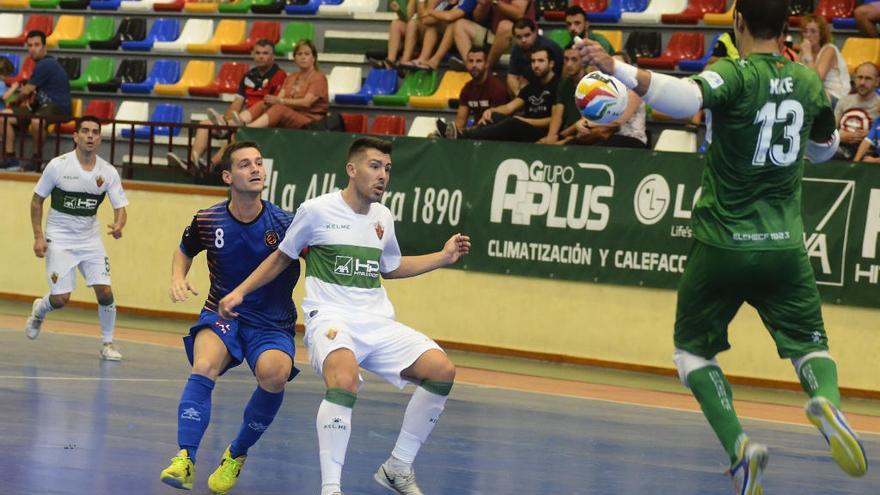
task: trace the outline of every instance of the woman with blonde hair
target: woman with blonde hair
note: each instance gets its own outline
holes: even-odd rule
[[[833,107],[840,98],[850,92],[851,88],[850,77],[847,64],[840,51],[831,40],[831,30],[824,18],[813,15],[805,15],[801,21],[801,25],[803,40],[801,44],[800,62],[815,70],[824,84],[825,89],[830,98]]]

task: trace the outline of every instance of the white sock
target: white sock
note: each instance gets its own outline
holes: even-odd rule
[[[341,482],[341,475],[351,431],[352,408],[340,405],[323,400],[317,413],[316,424],[319,446],[319,455],[322,479],[322,494],[332,493],[339,490]]]
[[[36,318],[41,320],[45,318],[46,314],[56,309],[51,305],[50,300],[50,295],[48,294],[41,298],[36,308],[34,315]]]
[[[115,304],[106,305],[100,305],[98,307],[99,319],[103,343],[108,343],[112,342],[116,318],[116,309]]]
[[[435,394],[428,391],[421,387],[417,387],[408,405],[404,416],[402,428],[388,463],[388,467],[395,472],[404,474],[408,473],[422,444],[426,441],[437,423],[444,409],[448,396]]]

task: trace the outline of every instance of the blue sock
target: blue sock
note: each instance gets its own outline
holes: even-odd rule
[[[281,406],[284,395],[284,391],[277,393],[270,393],[257,386],[244,411],[242,425],[237,437],[232,442],[230,448],[230,455],[234,458],[247,454],[248,449],[256,443],[271,423]]]
[[[208,426],[211,412],[211,395],[215,382],[203,375],[191,374],[184,388],[178,408],[178,443],[181,449],[186,449],[193,463],[196,461],[196,453],[201,440]]]

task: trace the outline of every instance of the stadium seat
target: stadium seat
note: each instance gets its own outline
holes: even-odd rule
[[[164,42],[173,41],[178,38],[180,30],[180,23],[178,19],[164,18],[159,18],[154,21],[150,31],[143,40],[138,41],[132,40],[122,40],[121,46],[123,50],[130,51],[151,51],[155,42]]]
[[[345,0],[337,5],[322,3],[318,9],[317,14],[323,16],[333,16],[352,15],[356,13],[366,13],[377,12],[379,5],[379,0]]]
[[[183,123],[183,106],[178,104],[157,104],[147,122],[178,124]],[[153,136],[177,136],[182,127],[175,127],[151,125],[136,125],[134,128],[134,135],[135,139],[141,139],[145,140],[150,138],[151,128],[153,129]],[[130,139],[132,131],[131,125],[121,128],[121,137]]]
[[[123,59],[120,63],[116,71],[116,75],[109,81],[105,82],[93,82],[88,84],[88,88],[90,92],[116,92],[123,83],[141,83],[145,81],[147,76],[147,64],[146,60],[140,59]]]
[[[170,41],[155,41],[152,48],[152,52],[167,53],[181,53],[186,51],[188,45],[193,44],[205,44],[210,42],[214,29],[214,21],[207,19],[198,19],[190,18],[186,22],[177,39]]]
[[[391,95],[378,95],[373,97],[373,105],[406,106],[411,96],[425,96],[433,94],[437,88],[438,76],[437,71],[417,71],[409,74],[404,80],[397,92]]]
[[[179,12],[183,10],[186,0],[173,0],[169,1],[158,1],[153,4],[153,10],[159,12]]]
[[[58,18],[58,21],[52,34],[46,37],[46,46],[50,48],[57,48],[59,40],[75,40],[84,35],[85,21],[84,16],[62,15]]]
[[[70,121],[60,124],[58,131],[61,134],[65,134],[69,135],[74,133],[76,129],[76,119],[82,116],[83,106],[81,98],[71,98],[71,117],[73,117]],[[47,130],[49,134],[53,134],[55,125],[51,124]]]
[[[91,0],[60,0],[58,7],[62,9],[73,10],[84,10],[88,8]]]
[[[123,93],[150,94],[156,84],[175,84],[180,78],[181,69],[179,60],[157,60],[154,63],[150,72],[145,80],[138,83],[123,83],[119,86]]]
[[[374,95],[385,95],[394,93],[397,88],[397,74],[396,70],[390,69],[373,69],[368,74],[362,86],[358,92],[345,94],[335,94],[334,101],[339,104],[368,105]]]
[[[668,24],[696,24],[701,21],[706,13],[712,13],[721,14],[726,11],[726,0],[690,0],[687,6],[683,11],[676,13],[665,14],[661,16],[661,22]]]
[[[834,28],[839,29],[855,29],[857,28],[855,20],[853,16],[848,17],[837,17],[833,19],[832,23]],[[880,0],[865,0],[862,4],[874,3],[880,1]]]
[[[723,33],[718,33],[713,38],[709,45],[709,50],[704,50],[702,57],[694,60],[681,60],[678,64],[679,69],[683,71],[696,72],[702,71],[707,64],[712,55],[715,46],[718,40]]]
[[[21,31],[21,32],[14,36],[6,37],[0,37],[0,45],[22,46],[25,42],[27,33],[34,30],[39,30],[45,33],[51,33],[54,24],[53,17],[49,15],[31,15],[28,19]]]
[[[328,53],[365,54],[370,51],[380,51],[384,53],[387,49],[389,35],[387,30],[382,32],[362,31],[346,31],[328,30],[324,32],[323,47],[323,52]]]
[[[59,40],[57,45],[61,48],[72,48],[83,49],[87,47],[93,39],[95,42],[108,41],[113,37],[115,29],[115,23],[113,18],[109,16],[101,16],[99,17],[92,17],[83,33],[79,38],[70,40]]]
[[[170,84],[156,84],[154,87],[154,93],[162,95],[173,96],[185,96],[188,92],[189,88],[195,86],[197,87],[209,85],[214,79],[215,67],[215,61],[190,60],[187,64],[182,75],[176,83]]]
[[[661,36],[659,32],[649,31],[637,31],[631,32],[625,43],[624,48],[631,60],[635,61],[639,58],[649,58],[658,57],[661,52]]]
[[[152,11],[155,9],[153,7],[157,0],[122,0],[119,9],[123,11],[146,12]]]
[[[117,50],[123,41],[142,41],[146,37],[147,27],[146,19],[142,18],[124,18],[121,22],[114,35],[106,41],[90,40],[89,47],[96,50]]]
[[[22,33],[24,23],[23,14],[13,13],[2,13],[0,16],[0,39],[11,39],[15,38]]]
[[[122,102],[118,110],[114,120],[120,121],[149,122],[149,106],[147,102],[126,100]],[[129,129],[133,126],[126,124],[117,124],[117,135],[122,136],[122,129]],[[111,133],[111,126],[102,126],[102,137],[110,137]]]
[[[29,7],[36,9],[53,9],[58,7],[60,0],[29,0]]]
[[[230,45],[238,44],[244,42],[246,31],[246,22],[242,20],[223,19],[218,24],[212,39],[206,43],[191,43],[186,46],[186,51],[192,53],[213,54],[219,52],[221,45],[225,44]]]
[[[814,0],[791,0],[789,6],[789,14],[790,12],[789,23],[790,26],[799,27],[800,23],[800,18],[805,15],[813,13],[814,7]]]
[[[18,53],[8,52],[6,53],[0,53],[0,56],[7,58],[12,64],[14,70],[10,76],[16,76],[21,66],[21,57]]]
[[[648,0],[610,0],[607,9],[601,12],[593,12],[587,13],[587,18],[590,23],[615,23],[620,22],[622,14],[628,12],[639,13],[644,11],[648,5]]]
[[[121,5],[121,0],[92,0],[90,3],[90,8],[93,10],[101,10],[114,11],[119,9]]]
[[[465,84],[472,79],[469,73],[465,72],[451,71],[446,71],[435,91],[429,96],[422,96],[414,95],[409,98],[409,106],[417,108],[442,109],[457,108],[458,99]],[[453,108],[453,102],[456,102]]]
[[[288,14],[293,15],[315,15],[322,4],[322,0],[295,0],[287,2],[283,10]]]
[[[660,22],[661,17],[665,14],[676,14],[684,11],[687,6],[687,0],[653,0],[643,12],[626,12],[621,15],[621,21],[625,23],[641,23],[656,24]]]
[[[275,46],[276,55],[285,56],[292,51],[299,40],[305,39],[314,40],[315,29],[313,23],[303,22],[289,22],[286,27],[279,41]]]
[[[101,120],[108,120],[113,119],[115,112],[115,103],[111,100],[93,99],[88,102],[82,113],[83,116],[94,116]]]
[[[599,34],[605,37],[610,43],[616,52],[621,51],[623,46],[623,32],[619,30],[591,30],[595,34]]]
[[[88,63],[85,69],[80,77],[70,81],[70,90],[84,91],[87,87],[88,83],[106,83],[112,80],[113,76],[113,59],[106,57],[93,57]]]
[[[735,0],[734,1],[726,12],[720,13],[706,13],[703,17],[703,23],[707,25],[720,26],[733,26],[733,15],[735,7]]]
[[[29,7],[29,0],[0,0],[0,8],[19,9],[25,9]]]
[[[245,63],[237,62],[224,62],[219,71],[218,75],[212,82],[207,85],[190,87],[188,91],[190,95],[195,96],[216,97],[223,93],[237,93],[241,80],[247,71],[249,66]]]
[[[56,60],[63,69],[69,80],[75,80],[79,78],[81,74],[81,66],[82,62],[80,57],[57,57]]]
[[[817,7],[816,5],[815,15],[822,17],[829,23],[833,22],[833,18],[843,18],[852,17],[855,6],[855,0],[819,0]]]
[[[217,12],[218,8],[218,2],[214,1],[196,0],[186,0],[184,7],[184,11],[188,12],[197,13],[212,13]]]
[[[220,13],[231,13],[244,14],[249,12],[251,8],[252,4],[252,0],[231,0],[233,1],[220,2],[218,9]]]
[[[337,66],[332,69],[328,78],[328,86],[329,100],[334,103],[336,94],[345,94],[356,93],[361,90],[362,76],[362,69],[359,67],[349,67]]]
[[[695,60],[699,59],[703,56],[705,40],[702,32],[674,32],[671,37],[668,45],[663,55],[653,58],[637,58],[637,66],[653,69],[658,69],[673,70],[680,60]]]
[[[545,37],[553,41],[563,49],[573,40],[570,34],[567,29],[563,28],[559,28],[557,29],[552,29],[545,32]]]
[[[369,132],[370,134],[402,136],[406,134],[405,120],[403,116],[397,115],[378,115],[374,120]]]
[[[267,39],[275,44],[279,41],[281,28],[279,22],[273,21],[255,21],[252,25],[249,33],[244,42],[236,44],[227,44],[221,45],[221,52],[228,54],[247,54],[251,52],[256,41],[263,38]]]
[[[667,129],[662,131],[653,150],[657,151],[695,153],[697,150],[697,138],[696,133],[687,131]]]
[[[565,17],[564,11],[568,6],[568,2],[565,0],[538,0],[536,3],[536,11],[537,15],[548,21],[564,21]]]
[[[880,64],[880,39],[876,38],[868,38],[848,37],[845,42],[841,50],[842,57],[846,60],[850,74],[853,73],[858,65],[864,62],[873,62],[875,65]]]
[[[427,116],[416,116],[413,120],[407,133],[407,137],[420,137],[424,138],[429,136],[432,133],[437,131],[436,124],[436,118]]]
[[[286,4],[286,0],[253,0],[251,6],[251,10],[253,13],[264,14],[278,14],[284,11]]]
[[[14,77],[7,78],[7,83],[10,84],[16,82],[20,82],[26,80],[30,78],[33,72],[35,65],[34,60],[29,56],[25,56],[20,69]]]
[[[365,134],[368,130],[368,116],[365,114],[341,113],[340,114],[343,120],[346,132]]]

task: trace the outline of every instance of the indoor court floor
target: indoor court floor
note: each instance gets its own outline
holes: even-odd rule
[[[443,418],[414,464],[421,486],[427,495],[572,494],[632,495],[718,495],[731,493],[724,456],[705,420],[696,411],[623,402],[644,402],[651,392],[624,388],[634,401],[613,401],[565,394],[541,392],[460,382],[455,385]],[[91,335],[46,331],[35,341],[28,341],[14,322],[25,318],[3,318],[0,331],[0,448],[4,453],[0,478],[0,495],[55,494],[125,495],[182,493],[159,482],[157,476],[176,452],[176,414],[178,398],[190,369],[180,347],[132,341],[118,342],[126,360],[116,364],[98,360],[97,328]],[[324,388],[312,369],[298,357],[301,374],[289,385],[281,412],[259,443],[252,449],[234,494],[318,494],[320,489],[315,416]],[[765,480],[765,495],[880,494],[880,469],[874,464],[864,479],[850,479],[830,460],[823,438],[800,416],[791,417],[789,423],[744,419],[743,423],[753,439],[769,444],[771,457]],[[382,494],[384,490],[372,481],[372,475],[394,445],[410,389],[405,394],[367,373],[355,410],[352,435],[343,477],[345,495]],[[198,454],[194,494],[209,494],[205,481],[239,427],[242,410],[256,383],[247,366],[242,366],[221,377],[214,392],[211,423]],[[862,433],[871,463],[880,452],[880,434]]]

